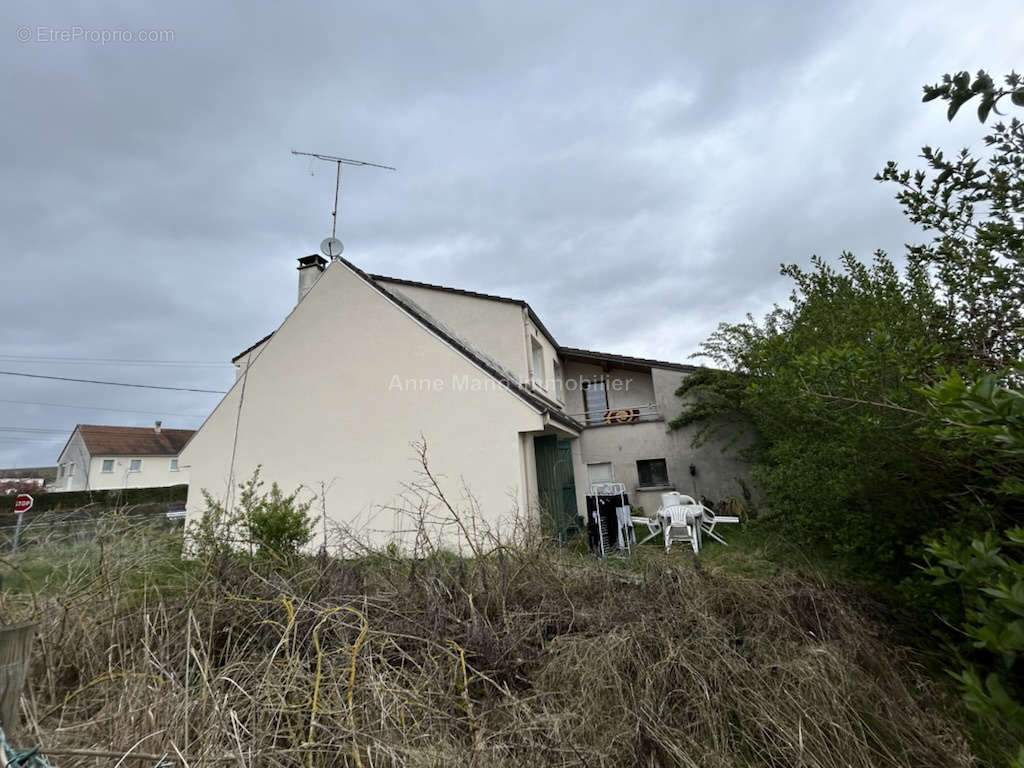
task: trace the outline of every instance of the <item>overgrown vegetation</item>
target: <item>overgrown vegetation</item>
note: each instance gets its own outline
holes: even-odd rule
[[[945,691],[924,675],[912,652],[894,643],[882,607],[859,593],[800,578],[741,579],[696,568],[689,557],[672,564],[657,556],[632,571],[552,549],[532,537],[515,546],[489,538],[472,559],[434,551],[417,560],[378,551],[347,561],[318,557],[256,562],[245,553],[217,552],[205,560],[181,563],[179,538],[148,528],[110,528],[90,552],[81,549],[58,578],[35,580],[33,591],[4,592],[0,607],[3,620],[38,620],[39,641],[24,703],[26,722],[17,742],[37,741],[59,765],[111,765],[130,750],[153,766],[165,753],[178,765],[315,766],[815,766],[969,766],[973,762]]]
[[[673,425],[700,424],[699,439],[715,431],[752,429],[757,436],[749,452],[764,498],[763,527],[811,549],[824,546],[826,556],[857,577],[900,584],[908,610],[918,611],[948,643],[955,657],[956,675],[973,710],[1024,739],[1024,683],[1017,659],[1024,644],[1024,584],[1019,550],[1022,503],[1022,354],[1024,350],[1024,127],[1018,119],[997,123],[983,141],[989,151],[981,158],[966,148],[951,158],[927,145],[921,152],[926,168],[910,172],[890,162],[875,178],[897,186],[897,198],[910,220],[921,226],[931,239],[908,248],[905,269],[881,251],[868,264],[844,253],[837,268],[816,257],[809,271],[792,264],[781,271],[795,282],[791,301],[759,321],[719,326],[702,351],[725,369],[689,376],[678,391],[691,401]],[[945,99],[951,120],[963,104],[976,97],[981,122],[1004,107],[1024,106],[1022,79],[1012,72],[1001,88],[983,71],[973,78],[963,71],[925,89],[925,101]]]

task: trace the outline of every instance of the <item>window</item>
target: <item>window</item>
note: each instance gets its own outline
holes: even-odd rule
[[[137,458],[130,459],[129,468],[128,472],[140,472],[142,468],[142,460]]]
[[[101,471],[104,473],[112,473],[114,469],[114,459],[103,459],[102,464]]]
[[[65,466],[64,464],[60,464],[58,468],[58,479],[60,479],[64,477],[65,473]]]
[[[669,482],[665,458],[656,459],[638,460],[637,465],[639,480],[640,487],[651,487],[668,486]]]
[[[535,339],[531,337],[531,355],[532,367],[531,374],[533,384],[542,388],[544,388],[543,384],[545,371],[544,370],[543,349],[539,342]]]
[[[604,381],[595,381],[591,382],[583,382],[584,405],[586,413],[586,424],[602,423],[608,408],[607,389]]]
[[[588,479],[591,485],[598,483],[613,482],[613,475],[612,464],[609,462],[604,462],[600,463],[592,463],[587,465]]]
[[[553,362],[553,389],[556,399],[560,402],[564,402],[563,387],[563,379],[562,368],[559,362],[557,360]]]
[[[175,472],[179,471],[178,458],[171,458],[170,461],[170,471]]]
[[[69,477],[73,477],[75,472],[75,464],[76,463],[72,462],[68,464],[67,475]]]

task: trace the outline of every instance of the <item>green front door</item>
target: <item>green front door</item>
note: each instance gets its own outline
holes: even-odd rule
[[[562,542],[579,531],[579,525],[571,453],[571,441],[559,440],[555,435],[544,435],[534,439],[538,490],[542,519],[545,530]]]

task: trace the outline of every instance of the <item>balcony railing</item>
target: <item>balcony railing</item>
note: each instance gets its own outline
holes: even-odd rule
[[[587,426],[605,426],[638,423],[638,422],[659,420],[660,416],[656,403],[648,403],[648,404],[577,413],[567,414],[581,421]]]

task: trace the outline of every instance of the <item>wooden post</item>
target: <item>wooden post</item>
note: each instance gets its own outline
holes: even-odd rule
[[[7,733],[11,732],[17,724],[18,706],[29,664],[36,625],[32,623],[0,627],[0,724]]]

